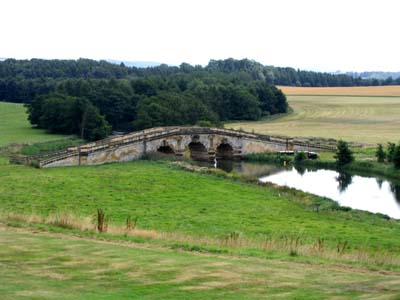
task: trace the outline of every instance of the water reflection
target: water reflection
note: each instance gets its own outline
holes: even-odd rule
[[[338,183],[338,189],[341,193],[345,192],[347,188],[352,182],[352,176],[350,173],[342,171],[343,172],[339,172],[339,174],[336,178],[336,180]]]
[[[382,189],[383,180],[379,178],[376,178],[376,181],[380,189],[381,187]]]
[[[306,171],[306,168],[303,166],[299,166],[301,165],[295,167],[297,171],[300,175],[304,175]]]
[[[399,205],[400,203],[400,185],[392,183],[390,183],[390,189],[392,193],[393,193],[396,200]]]
[[[234,172],[257,177],[263,182],[271,182],[279,185],[292,187],[307,192],[321,196],[327,197],[336,201],[341,205],[372,212],[385,214],[393,218],[400,219],[400,184],[397,182],[371,177],[365,177],[351,174],[347,172],[338,172],[333,170],[313,169],[302,167],[282,167],[272,164],[239,162],[219,160],[215,162],[214,166],[229,172]]]

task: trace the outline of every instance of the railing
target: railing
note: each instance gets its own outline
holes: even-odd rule
[[[221,135],[238,137],[264,141],[276,144],[289,145],[319,149],[324,150],[335,151],[336,147],[324,145],[312,144],[296,141],[292,139],[288,139],[253,133],[220,128],[196,127],[157,127],[127,134],[119,136],[110,137],[105,139],[78,146],[71,146],[64,150],[35,155],[28,157],[15,159],[16,162],[28,162],[37,161],[40,166],[44,165],[76,155],[84,155],[105,149],[118,147],[129,144],[169,137],[175,135],[217,134]]]

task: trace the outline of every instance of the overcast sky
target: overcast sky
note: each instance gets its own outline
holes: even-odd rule
[[[400,0],[197,0],[12,0],[0,0],[0,57],[29,58],[72,58],[113,59],[131,61],[152,61],[176,64],[183,62],[194,64],[206,64],[210,59],[237,58],[250,58],[267,65],[288,66],[304,69],[328,71],[362,71],[367,70],[400,71]]]

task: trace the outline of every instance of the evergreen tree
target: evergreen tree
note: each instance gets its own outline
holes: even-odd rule
[[[394,149],[392,160],[393,164],[396,169],[400,169],[400,143],[396,145]]]
[[[387,160],[389,163],[393,162],[394,153],[395,151],[395,147],[396,147],[394,143],[388,142],[387,151]]]
[[[382,144],[378,144],[378,146],[375,156],[376,154],[377,160],[377,161],[381,163],[384,162],[385,158],[386,158],[386,154],[383,148]]]
[[[339,139],[337,146],[337,151],[334,157],[335,157],[337,165],[340,167],[350,163],[355,160],[352,152],[349,148],[347,142],[340,140]]]

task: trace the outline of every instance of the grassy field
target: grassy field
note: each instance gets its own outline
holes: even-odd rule
[[[333,138],[362,143],[385,143],[389,141],[396,142],[400,141],[400,97],[358,96],[346,96],[334,95],[330,93],[342,93],[360,95],[368,91],[372,94],[383,94],[382,89],[389,95],[392,87],[382,87],[358,88],[289,88],[283,90],[288,92],[288,101],[293,113],[269,120],[252,122],[238,122],[225,124],[226,128],[244,129],[246,131],[254,131],[259,133],[275,135],[283,135],[293,137],[312,137]],[[395,90],[400,90],[396,85]],[[289,95],[295,93],[298,95]]]
[[[166,248],[130,243],[119,243],[74,237],[70,235],[39,232],[0,227],[0,266],[0,294],[2,300],[33,299],[105,299],[269,299],[395,299],[400,293],[400,274],[388,272],[375,272],[362,269],[351,269],[340,266],[328,266],[247,258],[237,258],[229,256],[193,253],[171,250]]]
[[[189,172],[163,162],[141,161],[92,166],[40,169],[8,164],[6,158],[0,159],[0,299],[133,299],[219,299],[398,299],[400,276],[400,222],[364,212],[342,209],[329,200],[284,188],[279,188],[269,185],[262,186],[236,178],[226,179],[226,175]],[[26,115],[21,113],[8,115],[9,122],[1,122],[3,144],[61,138],[25,127],[21,131],[16,130]],[[103,208],[110,222],[108,233],[95,233],[96,212],[97,208]],[[127,216],[138,219],[136,229],[129,231],[124,227]],[[51,144],[25,149],[30,152],[45,151]],[[0,103],[9,108],[14,105]]]
[[[2,102],[0,102],[0,147],[5,146],[11,143],[20,143],[43,142],[57,139],[64,138],[66,137],[62,135],[48,134],[43,130],[33,129],[27,119],[26,108],[21,104]]]
[[[349,257],[337,257],[333,254],[333,259],[341,259],[353,261],[360,251],[369,256],[362,263],[372,264],[381,263],[400,270],[400,258],[397,253],[400,246],[400,223],[364,212],[346,211],[332,207],[325,200],[302,193],[295,193],[272,187],[237,182],[214,176],[189,172],[171,167],[164,163],[144,161],[137,161],[129,163],[111,164],[99,166],[40,169],[11,165],[0,166],[0,209],[4,212],[13,212],[46,216],[59,213],[94,218],[97,208],[104,208],[112,224],[123,226],[127,216],[138,217],[138,228],[160,232],[156,237],[161,239],[165,236],[182,241],[186,240],[195,244],[211,244],[220,247],[226,239],[237,233],[245,245],[238,250],[247,255],[275,256],[288,257],[290,253],[286,244],[296,241],[295,253],[301,256],[311,257],[317,240],[323,240],[326,251],[323,256],[330,259],[330,255],[335,253],[338,244],[347,240]],[[270,241],[278,247],[269,247],[273,250],[270,254],[264,251],[270,245],[265,241]],[[320,206],[319,212],[315,211],[316,204]],[[386,255],[391,258],[386,261]],[[279,248],[281,244],[286,246]]]

